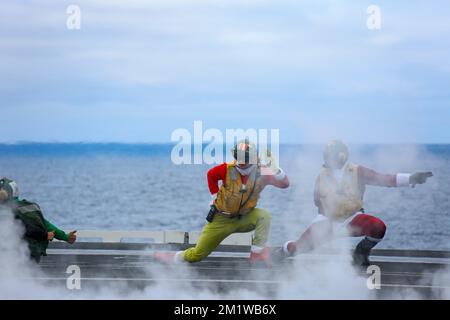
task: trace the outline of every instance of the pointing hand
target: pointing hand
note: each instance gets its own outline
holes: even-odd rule
[[[426,182],[427,180],[427,178],[429,178],[433,176],[433,173],[431,172],[418,172],[413,174],[410,176],[409,183],[413,186],[411,187],[415,187],[416,184],[422,184]]]

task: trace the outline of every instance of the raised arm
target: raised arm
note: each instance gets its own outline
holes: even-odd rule
[[[289,187],[290,183],[288,178],[284,171],[278,166],[278,161],[272,156],[271,151],[267,150],[263,157],[265,164],[261,168],[261,173],[263,177],[263,181],[264,185],[272,185],[276,187],[284,189]]]
[[[290,183],[288,178],[284,171],[282,169],[278,169],[278,171],[274,173],[267,167],[262,167],[261,170],[262,175],[264,183],[264,185],[272,185],[276,187],[284,189],[289,187]]]

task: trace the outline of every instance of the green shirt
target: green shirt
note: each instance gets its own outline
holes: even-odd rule
[[[49,232],[54,231],[55,235],[55,238],[58,240],[65,241],[67,242],[69,240],[68,235],[67,233],[60,229],[44,218],[44,222],[48,233]]]
[[[49,242],[45,236],[44,232],[46,233],[54,231],[56,239],[68,242],[68,235],[63,231],[44,218],[44,217],[40,208],[37,204],[29,201],[16,199],[13,211],[15,216],[24,223],[25,227],[29,226],[38,231],[39,237],[35,237],[32,235],[25,235],[25,239],[27,240],[31,255],[35,256],[46,255],[46,251]]]

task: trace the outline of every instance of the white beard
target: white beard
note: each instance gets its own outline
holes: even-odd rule
[[[332,170],[333,174],[333,175],[338,183],[341,183],[344,173],[344,171],[346,167],[347,164],[346,164],[340,169],[334,169]]]
[[[256,165],[252,165],[245,169],[243,169],[236,165],[236,168],[239,173],[244,176],[246,176],[250,175],[252,171],[256,168]]]

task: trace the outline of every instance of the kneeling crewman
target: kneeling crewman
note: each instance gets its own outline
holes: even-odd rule
[[[55,238],[73,244],[76,240],[76,231],[66,233],[55,226],[47,220],[44,217],[38,204],[24,200],[19,199],[19,192],[16,182],[7,178],[2,178],[0,181],[0,206],[5,207],[11,211],[15,218],[23,223],[25,230],[23,237],[27,241],[30,252],[31,259],[38,263],[39,263],[41,256],[45,256],[49,241],[51,241]]]
[[[285,173],[277,165],[269,151],[266,155],[266,166],[260,163],[256,146],[246,139],[238,143],[233,150],[234,161],[217,166],[208,171],[208,185],[213,198],[210,213],[207,218],[208,222],[204,228],[195,247],[179,252],[157,252],[154,258],[165,263],[172,263],[177,261],[198,262],[205,258],[226,238],[233,233],[239,233],[255,231],[252,243],[249,260],[251,264],[260,259],[268,266],[270,253],[266,244],[268,240],[271,222],[271,214],[267,211],[256,207],[261,193],[267,184],[282,188],[289,187],[289,181]],[[223,182],[219,188],[219,181]]]
[[[356,247],[353,253],[353,263],[358,266],[366,266],[370,265],[369,256],[372,248],[383,239],[386,231],[386,226],[381,219],[364,211],[364,194],[367,186],[398,187],[414,186],[425,182],[434,175],[430,172],[419,172],[412,174],[399,173],[395,174],[382,174],[363,166],[354,164],[348,161],[349,155],[348,147],[342,141],[334,140],[324,149],[324,165],[316,180],[314,195],[314,202],[318,209],[318,214],[311,224],[296,241],[292,240],[285,243],[279,252],[281,258],[310,251],[335,237],[343,234],[353,237],[363,237]]]

